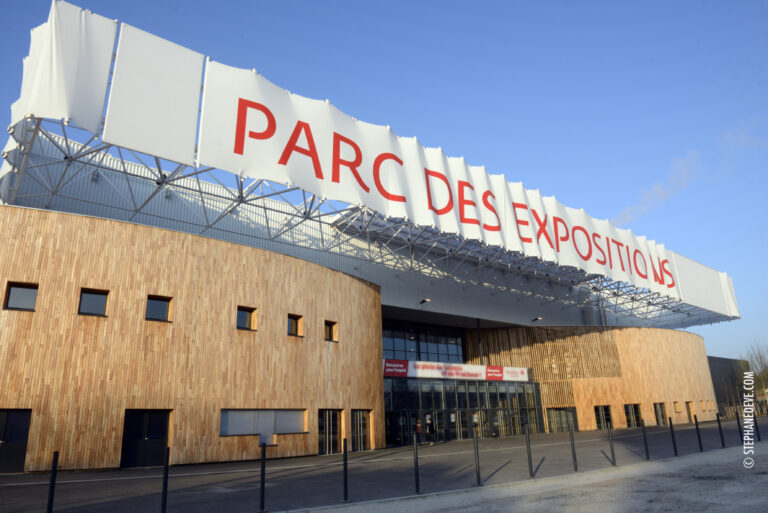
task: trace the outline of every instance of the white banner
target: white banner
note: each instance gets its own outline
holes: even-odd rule
[[[400,138],[387,127],[364,123],[346,115],[329,103],[292,94],[276,86],[255,72],[226,66],[209,60],[206,67],[199,141],[199,164],[228,170],[241,175],[292,184],[325,197],[367,206],[388,217],[405,217],[420,225],[434,226],[442,232],[453,233],[565,266],[574,267],[676,298],[680,297],[676,280],[664,247],[612,225],[606,220],[593,219],[582,210],[565,207],[553,197],[542,197],[538,191],[524,189],[521,183],[509,183],[500,175],[489,175],[483,167],[468,166],[463,159],[446,157],[439,148],[423,148],[415,138]]]
[[[565,207],[553,197],[542,197],[537,190],[526,190],[521,183],[508,183],[503,175],[489,175],[483,167],[470,166],[461,158],[446,157],[439,148],[423,148],[416,139],[399,137],[387,127],[364,123],[344,114],[328,102],[304,98],[281,89],[253,71],[234,68],[208,60],[206,67],[196,162],[245,176],[292,184],[320,196],[366,206],[388,217],[400,218],[519,253],[647,289],[732,318],[739,315],[730,277],[667,250],[662,246],[588,215],[582,210]],[[202,55],[128,26],[122,27],[102,140],[162,158],[190,165],[194,160]],[[29,56],[25,59],[21,95],[11,108],[14,125],[26,116],[70,120],[98,135],[117,23],[61,1],[55,1],[48,22],[33,30]]]
[[[421,378],[480,380],[495,381],[528,381],[528,373],[526,368],[477,365],[434,362],[385,359],[383,363],[383,377],[398,377]]]

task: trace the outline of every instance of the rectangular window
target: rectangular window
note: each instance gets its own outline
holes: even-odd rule
[[[666,407],[665,403],[654,403],[654,408],[657,426],[666,426],[668,422],[667,421],[667,416]]]
[[[4,308],[10,310],[14,310],[35,311],[37,292],[38,294],[38,285],[26,283],[9,283],[7,288],[5,300]]]
[[[147,301],[145,320],[165,321],[170,322],[170,312],[171,298],[161,296],[149,295]]]
[[[291,336],[304,337],[303,322],[303,317],[299,315],[293,314],[288,314],[287,323],[287,334]]]
[[[106,310],[108,291],[89,289],[82,288],[81,290],[78,314],[80,315],[101,316],[106,316]]]
[[[602,430],[607,429],[613,427],[612,425],[610,407],[609,405],[600,405],[594,407],[596,421],[596,425],[598,430]]]
[[[237,308],[237,314],[236,321],[237,329],[255,331],[256,329],[256,309],[251,307],[239,306]]]
[[[681,409],[680,402],[676,401],[674,403],[674,409],[675,413],[681,413],[682,410]]]
[[[324,326],[325,340],[331,342],[338,342],[338,323],[333,321],[326,320]]]
[[[702,399],[700,402],[700,407],[701,411],[705,411],[707,410],[704,399],[703,401]]]
[[[260,435],[264,438],[271,438],[272,434],[306,433],[305,420],[305,410],[249,410],[221,409],[220,436]]]

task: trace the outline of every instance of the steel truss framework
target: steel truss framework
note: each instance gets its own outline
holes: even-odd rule
[[[418,226],[404,218],[386,218],[367,207],[326,199],[295,187],[259,179],[253,180],[208,167],[189,167],[105,143],[98,136],[60,121],[29,117],[9,130],[17,144],[3,155],[12,169],[0,178],[0,197],[7,204],[68,211],[159,226],[259,247],[286,244],[352,258],[388,268],[389,272],[401,274],[417,273],[435,280],[452,280],[466,286],[481,287],[493,294],[508,293],[528,297],[538,302],[593,309],[601,314],[604,323],[615,325],[640,325],[660,327],[683,327],[723,321],[730,318],[631,285],[531,257],[452,234],[441,233],[432,227]]]

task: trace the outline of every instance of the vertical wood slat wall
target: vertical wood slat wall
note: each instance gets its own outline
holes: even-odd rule
[[[32,409],[26,470],[47,469],[52,451],[61,451],[60,468],[119,467],[125,409],[172,409],[169,435],[173,464],[258,458],[258,436],[219,437],[221,408],[305,409],[307,434],[276,435],[277,446],[267,450],[270,458],[318,453],[318,409],[343,409],[342,436],[347,436],[351,409],[371,410],[370,433],[372,448],[384,447],[380,292],[377,286],[315,264],[271,252],[167,230],[83,216],[2,206],[0,210],[0,280],[4,294],[9,281],[39,284],[36,312],[0,310],[0,408]],[[81,287],[108,290],[107,318],[77,315]],[[173,297],[171,323],[144,320],[149,294]],[[258,331],[236,330],[236,307],[256,307]],[[287,336],[287,313],[304,316],[305,337]],[[324,320],[338,322],[339,342],[324,341]]]
[[[716,411],[713,388],[703,341],[699,336],[683,331],[646,328],[576,327],[522,327],[481,329],[482,351],[475,330],[466,330],[468,363],[483,363],[487,361],[492,365],[523,367],[530,368],[533,380],[541,383],[542,408],[576,407],[579,429],[597,429],[593,406],[610,404],[614,427],[626,427],[624,404],[640,404],[642,416],[647,425],[655,425],[654,403],[660,402],[666,405],[667,414],[677,423],[689,422],[685,411],[675,413],[673,403],[693,401],[699,420],[714,420]]]

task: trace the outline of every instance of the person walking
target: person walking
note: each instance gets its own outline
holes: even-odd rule
[[[428,416],[427,419],[426,428],[427,434],[427,438],[429,441],[429,445],[434,445],[434,435],[435,433],[433,421],[431,416]]]
[[[420,419],[417,419],[415,429],[417,437],[417,442],[420,446],[422,442],[422,437],[423,429],[422,424]]]

